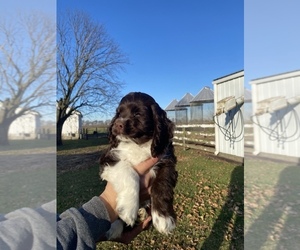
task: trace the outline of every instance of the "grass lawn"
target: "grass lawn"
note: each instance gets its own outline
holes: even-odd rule
[[[65,140],[63,141],[63,145],[57,147],[57,153],[58,155],[63,154],[73,154],[71,153],[75,151],[78,152],[88,152],[96,150],[100,147],[107,144],[108,142],[109,141],[105,138],[97,139],[92,138],[94,139],[84,140],[86,139],[78,140]]]
[[[108,242],[99,243],[96,249],[213,249],[243,249],[244,209],[243,197],[244,185],[244,168],[240,165],[223,161],[201,151],[192,149],[185,151],[180,147],[176,147],[176,153],[178,160],[177,169],[179,174],[179,178],[175,191],[175,199],[174,204],[177,215],[177,226],[172,235],[167,236],[160,234],[153,228],[140,234],[130,245],[126,246],[118,243]],[[57,181],[57,208],[59,213],[72,206],[78,207],[96,195],[99,195],[103,189],[105,184],[100,181],[98,173],[99,167],[97,163],[93,163],[87,168],[58,172]],[[88,152],[86,142],[81,141],[71,141],[69,147],[66,143],[65,148],[58,149],[58,157],[66,155],[67,153],[82,154],[81,150],[86,153]],[[96,142],[90,142],[91,149],[94,150],[97,145],[91,145]],[[77,149],[70,145],[74,143]]]
[[[0,144],[0,152],[10,151],[15,150],[28,150],[41,148],[52,147],[56,147],[56,139],[52,139],[48,140],[44,139],[39,139],[41,140],[35,139],[37,140],[10,140],[8,146],[1,146]]]
[[[56,152],[55,140],[11,140],[9,146],[5,146],[0,147],[0,213],[6,213],[22,207],[28,207],[35,208],[56,198]]]
[[[3,214],[7,213],[19,208],[24,207],[28,207],[35,208],[40,206],[43,204],[55,199],[56,189],[56,172],[54,164],[53,167],[16,172],[10,173],[4,175],[0,174],[0,198],[1,202],[0,207],[0,213]]]
[[[300,168],[299,164],[276,162],[258,158],[256,159],[248,159],[245,163],[245,248],[250,249],[299,249],[300,204],[299,200],[300,194],[300,184],[299,180],[300,174]]]

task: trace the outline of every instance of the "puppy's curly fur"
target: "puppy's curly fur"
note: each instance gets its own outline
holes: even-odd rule
[[[151,210],[153,225],[159,232],[167,234],[171,232],[175,227],[176,217],[173,207],[174,188],[177,181],[177,171],[175,170],[176,160],[172,143],[174,124],[168,119],[164,110],[162,110],[152,97],[144,93],[137,92],[133,92],[123,97],[119,105],[108,129],[109,133],[110,146],[106,153],[103,154],[100,160],[100,174],[102,178],[112,183],[117,193],[117,211],[121,219],[128,225],[133,226],[136,219],[139,207],[139,177],[133,167],[151,156],[160,158],[157,164],[150,170],[153,178],[154,178],[151,189]],[[110,239],[119,237],[123,229],[119,220],[112,227],[108,235]]]

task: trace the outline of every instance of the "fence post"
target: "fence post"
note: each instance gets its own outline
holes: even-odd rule
[[[187,128],[183,127],[183,147],[185,151],[186,149],[185,137],[186,135],[186,129]]]
[[[88,128],[86,128],[85,131],[85,139],[88,140]]]

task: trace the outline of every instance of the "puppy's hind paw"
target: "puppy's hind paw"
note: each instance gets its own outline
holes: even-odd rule
[[[157,211],[152,211],[152,219],[154,227],[161,233],[165,234],[169,234],[174,230],[176,225],[175,220],[173,217],[167,216],[166,217],[159,214],[158,213]]]
[[[142,222],[147,219],[147,218],[149,215],[147,212],[146,208],[143,207],[138,210],[138,214],[136,222],[136,224],[138,224]]]

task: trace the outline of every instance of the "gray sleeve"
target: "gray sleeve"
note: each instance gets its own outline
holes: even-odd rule
[[[109,219],[109,215],[104,204],[102,202],[99,197],[94,197],[86,203],[79,209],[71,208],[67,210],[60,215],[58,219],[57,226],[57,249],[95,249],[95,245],[98,240],[110,229],[111,224]]]
[[[47,203],[36,209],[28,208],[24,207],[16,210],[7,214],[0,216],[0,249],[3,250],[14,249],[18,250],[25,249],[43,249],[47,250],[52,249],[56,249],[56,201],[54,200],[51,202]]]

